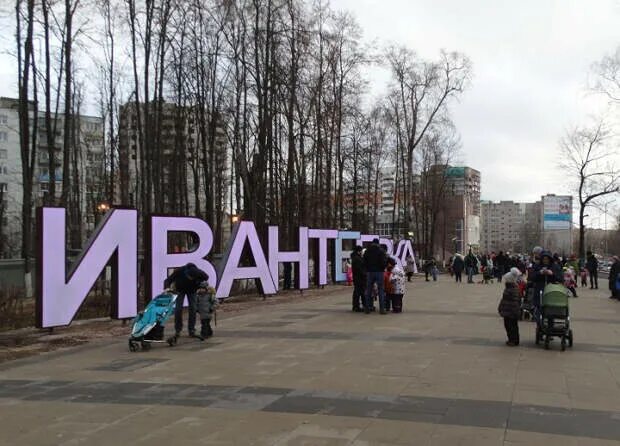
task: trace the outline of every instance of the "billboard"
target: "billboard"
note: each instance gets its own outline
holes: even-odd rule
[[[572,224],[572,196],[561,196],[549,195],[543,197],[543,230],[567,230],[571,228]]]

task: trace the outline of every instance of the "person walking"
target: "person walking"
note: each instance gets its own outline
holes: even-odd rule
[[[432,276],[434,282],[435,281],[437,280],[437,268],[435,259],[432,257],[426,261],[424,265],[425,279],[427,282],[431,280],[429,280],[429,276]]]
[[[468,279],[467,283],[472,284],[474,283],[473,276],[478,262],[475,256],[471,250],[470,250],[468,254],[465,259],[465,268],[467,273],[467,277]]]
[[[586,269],[587,269],[589,273],[590,285],[590,289],[598,289],[598,261],[592,252],[588,250],[587,255]]]
[[[413,275],[415,271],[415,261],[412,255],[410,254],[409,254],[406,259],[406,273],[407,281],[410,282]]]
[[[458,283],[462,283],[462,273],[465,267],[465,263],[463,258],[459,253],[455,254],[454,259],[452,263],[452,269],[454,272],[455,277],[455,281]]]
[[[532,303],[538,315],[540,314],[539,309],[541,305],[541,297],[546,285],[550,283],[563,283],[563,275],[562,271],[557,263],[555,263],[551,253],[547,251],[543,251],[540,256],[540,262],[533,265],[531,272],[531,277],[534,291]]]
[[[377,284],[378,298],[379,300],[380,314],[388,314],[385,310],[385,293],[383,283],[383,273],[387,264],[387,257],[386,252],[380,247],[378,239],[373,239],[371,244],[364,253],[363,258],[367,277],[366,284],[365,301],[364,310],[366,314],[370,313],[372,306],[372,293],[373,285]]]
[[[356,246],[351,254],[351,265],[353,286],[352,305],[352,312],[361,312],[365,301],[366,273],[362,256],[362,252],[363,248],[360,246]]]
[[[209,276],[193,263],[189,263],[174,270],[172,274],[164,280],[164,288],[168,289],[173,285],[178,295],[175,308],[175,336],[180,336],[183,328],[183,306],[186,296],[189,304],[188,321],[188,333],[190,337],[195,337],[196,312],[197,312],[196,292],[202,282],[208,282]]]
[[[620,259],[617,255],[613,257],[614,262],[611,267],[609,273],[609,288],[611,293],[610,298],[620,300]]]
[[[498,308],[498,312],[504,320],[504,325],[508,339],[505,345],[512,346],[519,346],[519,331],[518,322],[520,315],[520,302],[521,300],[516,282],[518,278],[511,271],[502,276],[505,286]]]

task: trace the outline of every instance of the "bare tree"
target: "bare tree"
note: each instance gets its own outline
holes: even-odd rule
[[[594,91],[604,94],[613,102],[620,105],[620,45],[613,54],[607,55],[600,61],[593,65],[593,70],[595,74],[595,78],[592,87]]]
[[[563,157],[563,166],[573,182],[579,203],[579,258],[585,258],[585,251],[584,236],[585,232],[584,219],[586,209],[596,204],[597,200],[605,196],[618,193],[620,189],[620,173],[614,163],[614,152],[608,146],[612,139],[610,131],[606,128],[604,122],[601,120],[590,126],[578,127],[568,132],[560,141],[560,147]]]
[[[33,222],[32,210],[33,206],[33,180],[37,143],[36,139],[37,131],[37,107],[36,68],[34,56],[33,40],[35,17],[35,0],[26,0],[25,5],[23,0],[16,0],[15,6],[16,22],[16,33],[18,80],[19,97],[18,104],[20,146],[22,182],[22,238],[21,255],[24,261],[24,284],[28,298],[32,295],[31,270]],[[30,102],[30,94],[32,90],[35,102]]]
[[[393,80],[391,95],[395,117],[394,122],[398,123],[398,139],[404,159],[404,204],[405,224],[410,229],[412,222],[412,203],[414,199],[413,186],[414,152],[440,113],[446,106],[449,100],[465,90],[471,74],[471,64],[468,58],[461,54],[442,51],[439,61],[435,62],[426,61],[418,57],[415,52],[406,47],[388,48],[386,60],[392,72]]]

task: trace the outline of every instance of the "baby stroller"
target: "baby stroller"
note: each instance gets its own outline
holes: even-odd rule
[[[518,282],[521,299],[521,305],[520,320],[533,321],[534,309],[533,303],[534,287],[526,285],[522,282]]]
[[[155,297],[147,306],[144,311],[140,312],[133,321],[131,335],[128,342],[130,352],[136,352],[139,346],[144,350],[149,350],[152,343],[162,343],[167,342],[171,347],[177,343],[177,337],[173,336],[164,341],[164,326],[169,317],[174,314],[177,295],[169,293],[164,293]]]
[[[567,289],[562,284],[548,284],[544,289],[542,299],[540,313],[537,318],[536,337],[536,342],[537,346],[543,340],[545,349],[549,349],[550,340],[554,337],[561,337],[561,350],[564,351],[567,345],[572,348],[573,342],[573,333],[570,327],[570,321]]]

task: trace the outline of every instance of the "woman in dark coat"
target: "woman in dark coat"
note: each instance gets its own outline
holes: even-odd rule
[[[455,254],[454,259],[452,263],[452,269],[454,273],[456,282],[462,282],[462,273],[465,267],[464,259],[459,253]]]

